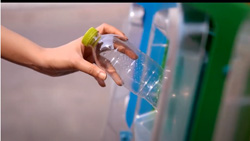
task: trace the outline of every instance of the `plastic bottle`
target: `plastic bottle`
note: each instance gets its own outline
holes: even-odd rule
[[[95,28],[91,27],[85,34],[81,42],[86,46],[92,48],[93,55],[96,63],[99,67],[106,71],[118,85],[122,85],[135,94],[147,100],[153,107],[157,107],[157,102],[159,97],[159,93],[161,89],[161,78],[163,70],[159,64],[153,60],[148,56],[134,47],[130,42],[122,40],[118,35],[112,34],[108,34],[100,35]]]

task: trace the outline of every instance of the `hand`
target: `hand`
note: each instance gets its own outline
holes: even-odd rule
[[[107,76],[105,71],[99,68],[97,65],[93,64],[95,61],[92,54],[92,49],[84,46],[81,42],[82,38],[82,37],[79,38],[69,43],[56,48],[43,48],[41,59],[38,64],[33,67],[35,70],[48,75],[53,76],[59,76],[64,75],[75,72],[79,70],[92,76],[97,80],[100,86],[105,87],[105,83],[104,80],[105,80]],[[96,28],[99,32],[101,34],[114,34],[119,35],[122,40],[127,40],[127,37],[121,31],[110,25],[106,24],[102,24]],[[118,85],[122,85],[122,82],[119,76],[116,72],[111,72],[111,76]],[[107,65],[109,69],[108,70],[115,71],[112,65]],[[125,49],[120,49],[123,50]]]

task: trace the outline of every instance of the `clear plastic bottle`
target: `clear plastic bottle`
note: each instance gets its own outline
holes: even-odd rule
[[[96,63],[99,67],[106,71],[118,85],[123,85],[129,90],[135,94],[145,99],[154,107],[156,107],[159,96],[159,93],[161,89],[161,79],[163,72],[163,70],[159,64],[153,60],[148,56],[134,47],[130,42],[122,40],[122,38],[117,35],[111,34],[100,35],[95,28],[91,27],[85,34],[81,42],[86,46],[92,48],[93,55]]]

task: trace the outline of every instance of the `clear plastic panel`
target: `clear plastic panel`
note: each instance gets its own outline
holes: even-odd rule
[[[164,56],[166,55],[168,48],[166,37],[166,34],[163,32],[166,28],[167,24],[166,22],[168,18],[167,13],[168,15],[168,11],[169,10],[165,9],[157,12],[156,13],[153,20],[150,35],[150,37],[147,50],[147,55],[152,56],[152,59],[156,60],[159,64],[161,64],[166,61],[163,59],[167,59]],[[140,115],[137,111],[136,115],[137,113],[136,118],[134,122],[134,127],[135,141],[149,141],[151,138],[153,126],[156,114],[157,114],[157,110],[155,110]],[[152,96],[146,99],[152,98],[150,99],[153,101],[158,101],[159,96],[162,86],[163,85],[158,85],[162,83],[162,79],[166,79],[163,76],[163,71],[162,71],[155,73],[155,70],[144,71],[146,72],[153,72],[149,75],[143,75],[141,80],[145,80],[153,78],[153,79],[157,80],[156,83],[157,87],[153,87],[153,91],[155,91],[156,92],[152,94],[158,95],[152,97]],[[149,87],[147,87],[141,86],[142,92],[143,90],[146,94],[146,91],[148,91]],[[159,24],[164,25],[166,26],[159,26]],[[156,99],[151,99],[153,98],[158,98]],[[157,67],[153,67],[151,68],[155,68]],[[162,74],[157,74],[160,73]],[[158,76],[160,75],[161,77]]]
[[[134,130],[135,141],[146,141],[150,140],[152,132],[153,125],[154,123],[154,119],[157,112],[156,110],[140,115],[137,115],[135,119],[135,123],[134,126],[135,130]]]
[[[173,60],[174,64],[167,62],[166,66],[174,73],[170,75],[166,75],[168,82],[163,82],[164,87],[160,95],[159,112],[156,123],[154,129],[152,140],[177,141],[181,141],[185,140],[187,133],[191,115],[192,113],[192,108],[195,96],[201,68],[205,58],[205,49],[206,41],[208,33],[208,21],[205,15],[203,16],[203,20],[198,20],[201,22],[192,22],[192,20],[188,21],[184,21],[184,17],[182,9],[182,6],[179,5],[177,9],[170,10],[169,29],[167,34],[169,38],[169,49],[175,48],[173,52],[176,58]]]
[[[250,17],[249,15],[245,22],[244,21],[241,28],[239,31],[234,50],[230,63],[230,73],[227,74],[227,79],[225,84],[225,88],[220,109],[218,116],[213,138],[214,141],[220,141],[224,140],[231,141],[246,141],[250,139],[250,80],[250,40],[249,42],[250,36]]]

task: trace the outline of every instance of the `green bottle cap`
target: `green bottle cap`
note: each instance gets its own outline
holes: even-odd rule
[[[92,47],[95,42],[94,36],[95,38],[98,34],[98,31],[93,27],[89,28],[89,29],[84,35],[82,39],[82,42],[84,46],[88,46],[92,45]]]

